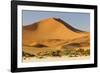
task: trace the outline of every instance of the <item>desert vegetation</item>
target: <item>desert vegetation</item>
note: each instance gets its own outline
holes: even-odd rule
[[[26,59],[30,57],[34,58],[43,59],[41,58],[54,57],[60,57],[64,56],[71,57],[75,57],[88,56],[90,55],[90,49],[76,48],[70,48],[62,47],[61,50],[48,50],[50,51],[46,50],[45,52],[41,52],[41,51],[37,53],[31,54],[23,52],[23,56],[25,60]]]

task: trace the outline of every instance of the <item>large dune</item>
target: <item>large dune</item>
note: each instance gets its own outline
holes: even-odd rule
[[[90,37],[90,33],[88,32],[83,31],[73,28],[72,26],[65,22],[60,19],[54,18],[47,18],[49,19],[45,19],[35,23],[25,26],[23,26],[23,46],[33,46],[39,44],[47,46],[52,46],[63,45],[65,43],[71,43],[76,41],[77,42],[87,41],[86,40],[87,38],[89,42]]]

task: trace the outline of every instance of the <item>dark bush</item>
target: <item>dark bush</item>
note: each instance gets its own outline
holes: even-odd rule
[[[61,57],[61,51],[59,50],[55,51],[53,51],[51,52],[52,56],[57,56]]]

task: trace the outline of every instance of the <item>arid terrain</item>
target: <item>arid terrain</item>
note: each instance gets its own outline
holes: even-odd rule
[[[23,26],[23,59],[24,61],[28,59],[27,58],[38,60],[41,59],[48,59],[48,58],[52,60],[52,58],[56,58],[55,59],[59,57],[60,58],[68,58],[66,59],[70,58],[74,58],[79,59],[79,57],[86,57],[86,60],[88,56],[89,58],[90,52],[90,33],[88,32],[82,31],[77,29],[73,27],[69,24],[58,18],[48,18],[43,20],[42,20],[38,22],[25,26]]]

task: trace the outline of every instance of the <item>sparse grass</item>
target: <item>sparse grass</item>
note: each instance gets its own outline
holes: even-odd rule
[[[80,49],[74,50],[76,49],[68,49],[64,50],[64,55],[71,57],[72,57],[85,56],[89,56],[90,54],[90,49],[87,49],[87,50],[79,48]]]
[[[35,57],[39,59],[50,57],[60,57],[64,56],[73,57],[77,57],[81,56],[79,57],[84,56],[89,56],[90,54],[90,49],[84,49],[80,48],[76,49],[72,48],[74,49],[70,48],[65,49],[67,48],[63,48],[63,50],[58,50],[50,51],[42,52],[38,52],[35,56],[34,54],[30,54],[23,52],[23,57],[27,58],[30,57]]]

